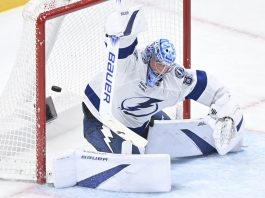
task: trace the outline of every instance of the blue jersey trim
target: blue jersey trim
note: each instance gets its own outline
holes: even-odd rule
[[[217,150],[207,142],[200,137],[196,135],[196,134],[191,131],[187,129],[182,129],[180,130],[184,133],[196,144],[203,154],[203,155],[207,155],[217,152]]]
[[[94,91],[90,86],[89,84],[88,84],[85,90],[85,94],[90,101],[97,110],[99,111],[100,101],[100,99]]]
[[[191,93],[188,94],[185,98],[185,99],[189,99],[198,100],[198,99],[204,91],[207,85],[207,77],[206,72],[200,70],[196,70],[197,82],[194,88]]]
[[[136,38],[133,43],[129,46],[124,48],[120,48],[119,50],[118,59],[124,59],[128,57],[129,55],[133,54],[134,51],[136,46],[138,43],[138,42],[137,38]]]
[[[134,11],[130,18],[126,28],[124,32],[124,36],[126,36],[130,35],[132,30],[133,24],[137,14],[138,14],[139,10],[135,10],[137,11]]]

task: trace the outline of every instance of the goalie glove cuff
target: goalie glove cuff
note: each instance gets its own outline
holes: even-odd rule
[[[214,104],[212,104],[209,110],[209,111],[208,115],[213,118],[213,119],[217,121],[218,119],[223,118],[231,118],[235,123],[235,125],[240,124],[238,123],[242,120],[242,116],[243,116],[240,108],[239,105],[238,105],[231,100],[230,100],[221,106]]]
[[[241,111],[239,105],[238,105],[230,100],[221,106],[215,105],[217,104],[212,104],[209,111],[208,116],[212,118],[213,122],[211,126],[213,129],[213,135],[215,146],[217,150],[220,155],[224,155],[230,151],[237,145],[241,142],[243,138],[242,133],[243,129],[242,124],[243,120],[243,116]]]
[[[223,118],[219,118],[216,123],[215,129],[213,133],[213,135],[215,146],[217,150],[220,155],[224,155],[233,149],[238,143],[241,139],[241,138],[239,135],[237,138],[237,134],[234,122],[231,118],[227,117]]]

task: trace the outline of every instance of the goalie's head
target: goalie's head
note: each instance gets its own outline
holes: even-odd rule
[[[171,71],[175,64],[174,62],[176,57],[176,52],[173,44],[167,39],[159,39],[154,42],[150,45],[148,45],[142,53],[142,58],[144,63],[148,64],[147,75],[147,84],[149,87],[153,87],[162,79],[165,74]]]

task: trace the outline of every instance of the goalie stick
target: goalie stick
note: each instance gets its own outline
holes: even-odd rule
[[[141,153],[142,152],[147,144],[147,140],[134,132],[128,128],[124,125],[112,115],[112,111],[113,93],[115,85],[115,81],[118,57],[119,49],[120,37],[114,36],[108,36],[107,45],[107,60],[106,67],[103,84],[102,83],[102,88],[99,113],[102,123],[109,128],[118,135],[127,141],[130,141],[134,145],[138,146]],[[119,13],[121,9],[120,6],[121,1],[117,0],[116,2]],[[123,31],[118,35],[123,37]]]

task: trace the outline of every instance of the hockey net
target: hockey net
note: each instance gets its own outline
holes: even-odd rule
[[[24,25],[20,50],[8,82],[0,97],[0,178],[11,179],[35,180],[39,183],[44,183],[46,176],[46,97],[51,96],[57,112],[61,112],[81,104],[84,89],[90,79],[105,67],[104,52],[105,48],[104,41],[104,22],[109,13],[115,10],[115,3],[111,1],[97,0],[83,0],[79,1],[63,0],[32,0],[25,7],[23,13]],[[182,65],[183,59],[189,61],[189,57],[183,57],[183,46],[183,22],[183,12],[189,6],[183,4],[190,2],[185,0],[121,0],[128,7],[141,4],[148,23],[148,31],[139,35],[139,49],[159,38],[168,38],[175,44],[177,51],[177,62]],[[50,90],[53,85],[59,86],[63,89],[60,94]]]

